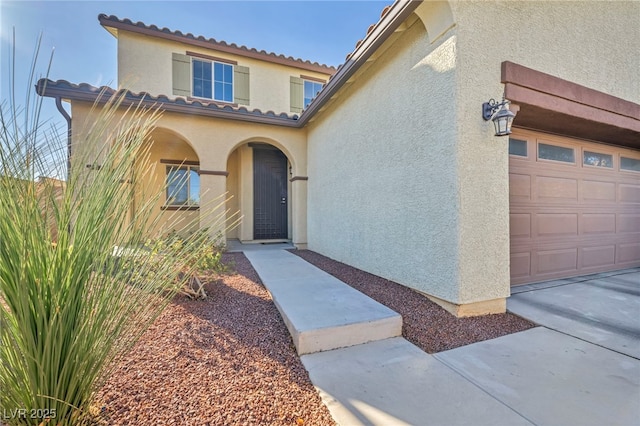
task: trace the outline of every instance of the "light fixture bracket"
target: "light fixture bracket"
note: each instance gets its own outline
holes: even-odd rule
[[[503,97],[501,102],[496,101],[495,99],[491,99],[487,102],[483,103],[482,107],[483,111],[482,110],[483,119],[486,121],[492,120],[495,127],[495,136],[505,136],[511,134],[511,125],[516,114],[509,110],[508,105],[511,103]]]
[[[483,103],[483,118],[485,121],[489,121],[497,110],[502,107],[511,103],[503,98],[502,102],[499,102],[492,98],[487,102]]]

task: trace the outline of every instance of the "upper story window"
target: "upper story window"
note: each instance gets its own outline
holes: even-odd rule
[[[250,105],[250,71],[248,67],[240,65],[231,60],[206,55],[199,53],[187,51],[187,54],[177,53],[172,53],[172,94],[184,97],[195,97],[243,105]]]
[[[316,80],[312,77],[300,76],[301,77],[294,76],[290,76],[290,111],[296,113],[301,113],[312,101],[317,94],[322,90],[324,83],[322,80]]]
[[[322,89],[323,84],[315,81],[303,80],[304,84],[304,99],[303,104],[305,109]]]
[[[193,96],[227,102],[233,102],[233,77],[234,73],[233,69],[233,65],[196,59],[192,59],[193,73]]]

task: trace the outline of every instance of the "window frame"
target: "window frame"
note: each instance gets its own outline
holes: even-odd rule
[[[531,156],[530,142],[528,138],[523,136],[517,135],[510,135],[507,148],[509,157],[522,160],[530,160]],[[520,142],[524,142],[525,144],[526,155],[514,154],[510,152],[511,146],[511,140]]]
[[[234,104],[235,88],[234,89],[235,77],[235,64],[212,59],[191,56],[191,96],[196,99],[203,99],[230,104]],[[194,65],[196,61],[211,64],[211,77],[209,81],[211,85],[211,92],[212,96],[211,98],[195,95],[194,91],[195,81]],[[224,67],[230,67],[231,70],[230,75],[231,78],[230,82],[222,81],[222,84],[229,85],[230,87],[230,100],[218,99],[216,97],[216,83],[221,81],[216,79],[216,71],[215,73],[216,64],[223,67],[223,75],[224,73]]]
[[[306,77],[301,77],[303,82],[302,95],[303,99],[302,100],[303,110],[306,109],[323,89],[326,82],[324,82]],[[309,98],[309,102],[307,103],[306,91],[307,83],[312,84],[312,91],[315,87],[315,85],[319,85],[320,87],[318,91],[316,91],[313,97]]]
[[[581,150],[581,166],[587,169],[606,170],[615,171],[616,167],[616,157],[615,153],[611,152],[607,152],[606,150],[602,150],[595,148],[591,148],[583,147]],[[606,156],[610,157],[610,166],[604,165],[598,165],[585,163],[585,156],[587,153],[596,155],[601,156]]]
[[[629,173],[636,174],[640,173],[640,170],[636,170],[628,168],[623,168],[623,158],[626,159],[634,161],[640,161],[640,158],[635,158],[629,155],[625,155],[625,153],[620,153],[618,157],[618,170],[623,173]]]
[[[578,165],[582,163],[582,150],[578,149],[574,146],[565,144],[560,142],[551,141],[542,139],[537,139],[535,146],[536,151],[535,154],[536,161],[545,163],[569,166],[578,167]],[[573,153],[573,161],[567,161],[544,158],[540,157],[540,145],[544,145],[566,149],[570,149]]]
[[[200,190],[201,185],[200,178],[200,165],[192,162],[174,162],[162,161],[165,165],[165,198],[163,206],[163,209],[168,210],[195,210],[199,209],[200,203]],[[182,185],[186,186],[187,194],[186,201],[182,203],[178,202],[169,202],[173,199],[170,195],[171,188],[169,179],[170,173],[175,170],[187,170],[187,177],[185,183]],[[198,191],[196,203],[190,203],[192,187],[191,180],[191,172],[195,172],[198,177]],[[183,190],[181,185],[178,190],[179,191]]]

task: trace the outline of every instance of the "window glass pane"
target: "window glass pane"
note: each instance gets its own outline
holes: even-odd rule
[[[200,61],[193,61],[193,74],[194,78],[199,79],[203,78],[202,77],[202,62]]]
[[[574,149],[540,143],[538,146],[538,158],[572,163],[575,162]]]
[[[527,140],[520,140],[512,138],[509,138],[509,154],[514,155],[526,157],[527,155]]]
[[[211,63],[197,60],[193,60],[193,96],[207,98],[211,98]]]
[[[204,83],[203,93],[202,97],[209,99],[212,99],[212,88],[211,81],[209,80]]]
[[[311,102],[315,96],[319,93],[323,86],[321,83],[309,81],[304,80],[304,107],[306,108]]]
[[[304,97],[307,98],[311,98],[312,96],[312,92],[313,88],[312,87],[312,83],[309,81],[304,81]]]
[[[200,198],[200,189],[199,174],[197,170],[192,168],[190,171],[189,182],[189,205],[198,205]]]
[[[216,62],[214,65],[214,99],[226,102],[233,102],[233,66],[226,64]]]
[[[167,205],[186,205],[195,206],[199,205],[200,197],[200,178],[197,167],[185,166],[186,167],[171,166],[167,168]]]
[[[221,82],[216,81],[214,85],[215,92],[215,99],[218,100],[223,100],[224,84]]]
[[[194,78],[193,85],[193,95],[199,97],[203,97],[204,89],[202,80]]]
[[[228,102],[233,102],[233,85],[230,83],[226,83],[225,82],[224,87],[223,101]]]
[[[620,160],[620,168],[624,170],[635,171],[636,171],[640,172],[640,160],[638,159],[634,159],[625,157],[621,157]]]
[[[613,159],[612,155],[593,152],[588,151],[584,151],[583,156],[583,164],[585,165],[602,167],[611,168],[613,167]]]
[[[223,64],[218,62],[215,62],[214,65],[214,71],[215,81],[222,81],[223,77]]]
[[[224,70],[224,81],[228,83],[229,83],[232,81],[232,77],[233,71],[232,66],[228,65],[225,65],[223,66]]]
[[[168,168],[167,177],[167,204],[182,204],[186,203],[188,199],[187,170],[175,168]]]

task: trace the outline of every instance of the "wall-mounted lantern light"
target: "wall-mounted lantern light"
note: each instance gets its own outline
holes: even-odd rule
[[[499,103],[493,99],[488,102],[483,103],[483,118],[486,122],[491,119],[494,123],[496,136],[503,136],[511,134],[511,128],[513,120],[516,114],[509,110],[508,106],[510,102],[503,97],[502,102]]]

